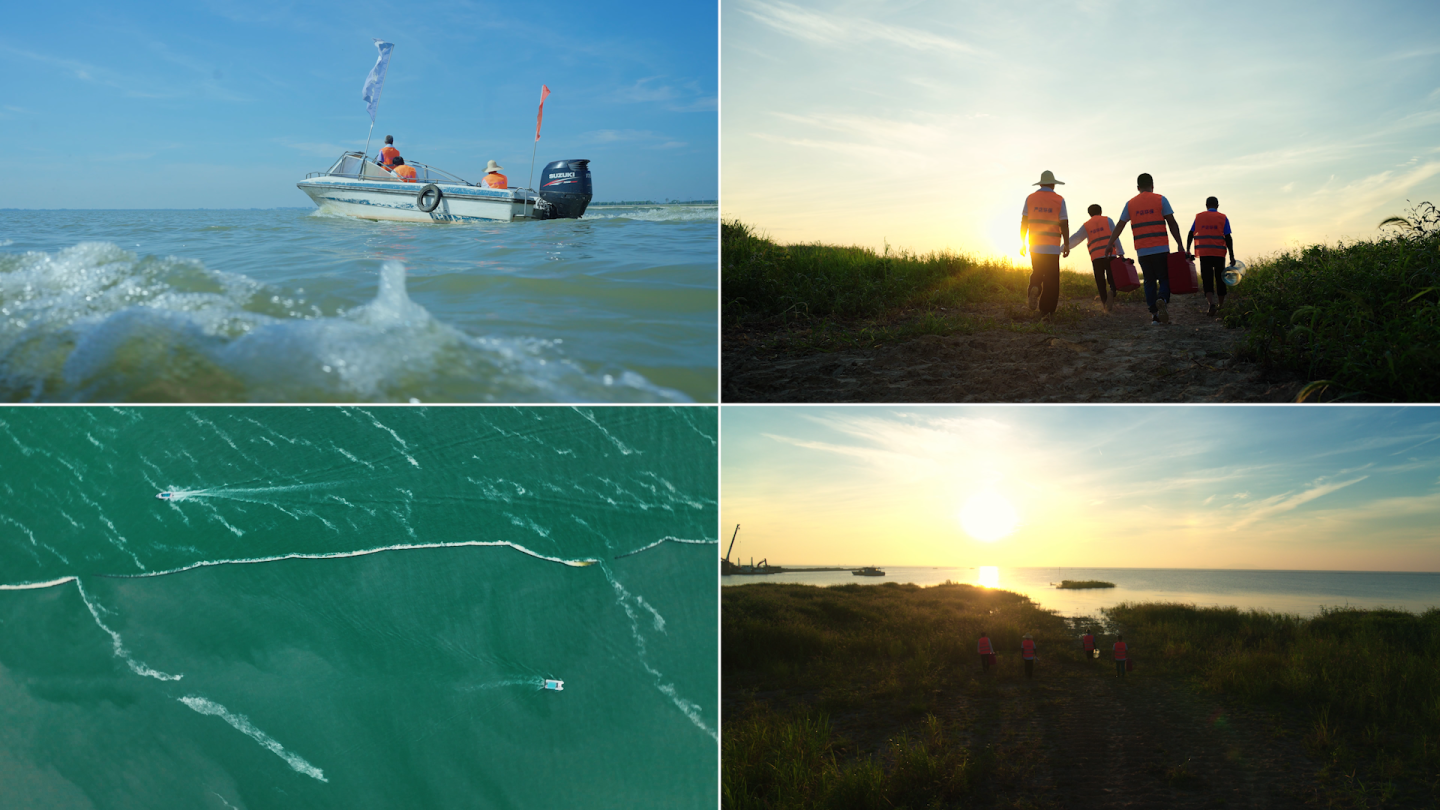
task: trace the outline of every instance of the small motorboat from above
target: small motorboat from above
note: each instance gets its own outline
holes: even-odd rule
[[[162,500],[169,501],[174,499],[175,493],[171,491],[162,491],[157,494],[155,498]]]
[[[402,179],[359,152],[346,152],[325,172],[313,172],[296,185],[324,211],[365,219],[419,222],[458,222],[540,220],[582,217],[593,195],[588,159],[553,161],[541,171],[540,191],[521,188],[496,189],[474,183],[422,163],[410,161],[405,164],[415,169],[415,179]]]
[[[564,682],[562,680],[554,679],[544,679],[543,688],[547,690],[559,691],[563,691],[563,686]]]

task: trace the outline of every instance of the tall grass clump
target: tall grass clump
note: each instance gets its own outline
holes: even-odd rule
[[[1285,252],[1252,266],[1237,291],[1245,295],[1227,318],[1228,325],[1248,328],[1242,351],[1267,364],[1301,373],[1313,381],[1300,396],[1322,393],[1328,397],[1396,401],[1430,401],[1440,398],[1440,213],[1428,201],[1413,208],[1409,217],[1393,217],[1384,224],[1397,229],[1385,237],[1331,247],[1318,245]]]
[[[1195,675],[1204,686],[1254,703],[1294,708],[1311,715],[1313,743],[1326,748],[1341,746],[1363,751],[1392,751],[1440,776],[1440,616],[1440,608],[1419,615],[1402,611],[1328,608],[1313,618],[1232,608],[1197,608],[1186,604],[1125,604],[1104,610],[1110,620],[1122,628],[1137,655],[1164,669]]]
[[[977,669],[976,644],[981,630],[988,632],[996,651],[1017,657],[1022,634],[1032,633],[1043,650],[1073,646],[1065,620],[1016,593],[963,585],[941,585],[925,588],[913,584],[853,585],[827,587],[762,583],[722,589],[721,653],[723,670],[798,684],[822,685],[844,679],[845,674],[867,673],[862,677],[870,684],[890,683],[900,691],[924,688],[958,668]]]
[[[904,807],[952,807],[972,793],[985,764],[965,747],[948,739],[943,723],[933,716],[926,716],[921,733],[913,737],[905,735],[891,741],[878,756],[857,757],[846,763],[839,755],[826,715],[805,710],[783,715],[759,706],[727,726],[722,745],[722,805],[729,810],[832,809],[839,810]]]
[[[782,245],[756,233],[749,225],[732,220],[722,222],[721,247],[723,312],[729,324],[767,320],[799,322],[822,318],[848,319],[877,316],[899,308],[927,309],[997,301],[1024,302],[1030,271],[1013,267],[1007,260],[985,260],[946,251],[921,254],[910,252],[824,245]],[[1082,274],[1062,273],[1062,297],[1087,299],[1095,295],[1094,282]]]

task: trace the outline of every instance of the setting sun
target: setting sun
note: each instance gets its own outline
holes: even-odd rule
[[[959,515],[960,523],[966,532],[977,539],[986,542],[993,542],[1011,534],[1018,523],[1018,517],[1014,508],[1006,498],[995,490],[986,488],[972,495],[961,509]]]
[[[984,587],[991,588],[999,588],[999,568],[996,566],[980,566],[978,569],[978,584]]]

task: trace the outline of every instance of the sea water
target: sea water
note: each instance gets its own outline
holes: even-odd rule
[[[1312,616],[1325,607],[1395,608],[1417,612],[1440,607],[1440,573],[1162,569],[1105,568],[1000,568],[992,586],[1026,595],[1041,606],[1068,616],[1098,616],[1101,608],[1125,602],[1178,602],[1204,606],[1237,607]],[[884,577],[857,577],[847,570],[826,572],[791,572],[772,575],[722,576],[722,585],[740,585],[758,582],[779,582],[820,585],[903,583],[931,586],[946,582],[981,584],[981,570],[973,567],[879,567],[887,573]],[[1057,589],[1056,584],[1064,580],[1099,580],[1116,584],[1112,589]]]
[[[718,764],[716,548],[717,420],[714,408],[323,408],[24,408],[0,412],[0,800],[5,807],[196,808],[358,808],[714,807]],[[565,681],[563,692],[542,689],[546,677]]]
[[[718,214],[715,206],[594,207],[580,220],[449,225],[363,221],[309,210],[0,210],[0,401],[371,402],[714,402],[717,397]]]

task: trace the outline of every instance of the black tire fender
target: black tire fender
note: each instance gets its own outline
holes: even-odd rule
[[[443,194],[440,188],[436,185],[432,183],[424,186],[418,192],[415,205],[421,211],[427,213],[433,212],[439,205]],[[427,204],[427,198],[433,191],[433,201]]]

